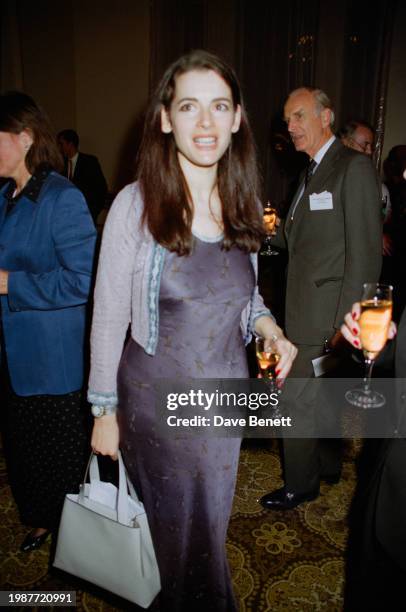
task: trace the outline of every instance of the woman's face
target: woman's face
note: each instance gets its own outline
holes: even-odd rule
[[[0,177],[11,178],[15,179],[24,174],[27,170],[25,164],[25,158],[30,145],[32,144],[32,140],[27,132],[24,131],[18,134],[0,131]]]
[[[241,113],[240,105],[234,108],[230,86],[215,72],[211,70],[192,70],[177,77],[174,98],[168,113],[163,107],[161,114],[161,128],[164,133],[173,133],[177,148],[180,162],[182,166],[190,164],[200,167],[210,167],[217,164],[229,146],[232,134],[238,131],[240,125]]]

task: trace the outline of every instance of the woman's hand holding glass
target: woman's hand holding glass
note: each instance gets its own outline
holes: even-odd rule
[[[283,331],[279,328],[271,317],[265,315],[258,318],[255,323],[255,330],[258,335],[264,339],[264,344],[265,352],[276,353],[279,355],[279,360],[275,369],[275,374],[277,379],[282,379],[286,378],[291,369],[294,360],[298,352],[296,347],[284,336]]]
[[[277,379],[283,379],[287,377],[292,367],[293,362],[296,357],[298,350],[282,333],[275,338],[275,335],[270,338],[265,338],[265,346],[268,346],[279,355],[279,360],[276,367],[275,372]]]
[[[371,373],[376,358],[385,345],[388,339],[392,339],[396,334],[396,327],[391,318],[392,309],[391,292],[392,287],[377,285],[376,295],[387,294],[388,300],[369,299],[353,305],[352,311],[345,316],[345,322],[341,329],[344,338],[355,347],[363,351],[365,364],[365,373],[362,385],[349,390],[345,394],[346,401],[354,406],[364,409],[380,408],[386,404],[385,396],[371,388]],[[371,287],[364,285],[364,294],[367,289],[371,292]]]
[[[279,394],[284,379],[288,374],[291,368],[297,353],[296,347],[286,339],[280,329],[278,334],[274,333],[269,337],[256,337],[255,341],[257,362],[258,366],[258,377],[264,379],[269,386],[270,392]]]
[[[341,327],[341,332],[348,342],[356,348],[362,350],[363,348],[361,336],[361,329],[358,322],[361,314],[361,306],[359,302],[353,304],[351,312],[347,313],[344,319],[344,323]],[[397,332],[396,324],[392,321],[389,326],[387,336],[387,340],[390,340],[394,338]]]

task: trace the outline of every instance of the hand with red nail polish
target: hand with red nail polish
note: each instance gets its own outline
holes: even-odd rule
[[[358,349],[362,348],[362,344],[360,338],[360,328],[358,322],[361,312],[360,303],[354,303],[352,308],[351,313],[347,313],[344,319],[344,323],[341,327],[341,332],[347,341]],[[395,323],[392,321],[389,328],[388,335],[388,339],[393,339],[395,336],[397,331]]]
[[[344,323],[341,327],[341,332],[345,339],[356,348],[361,348],[361,343],[359,339],[360,329],[358,322],[360,315],[360,303],[354,303],[351,312],[346,314],[344,319]]]
[[[298,352],[297,348],[287,339],[282,330],[275,324],[274,320],[267,316],[260,316],[255,323],[255,331],[258,335],[258,337],[264,339],[264,348],[270,352],[278,353],[279,359],[275,372],[277,379],[283,379],[287,377]]]

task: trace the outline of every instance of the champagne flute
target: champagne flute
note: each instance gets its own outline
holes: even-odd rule
[[[274,381],[276,381],[276,374],[275,370],[281,356],[279,355],[272,343],[269,347],[269,341],[267,341],[262,337],[255,337],[256,350],[256,354],[259,370],[263,378]]]
[[[365,364],[365,373],[362,386],[346,392],[345,397],[350,404],[366,409],[382,407],[386,401],[384,396],[371,388],[371,376],[375,359],[386,344],[388,332],[392,317],[392,286],[378,283],[365,283],[363,287],[361,302],[361,314],[358,322],[360,327],[360,338],[363,349]]]
[[[281,393],[276,380],[276,367],[280,359],[280,355],[276,350],[274,346],[274,342],[267,341],[262,337],[256,337],[255,340],[257,362],[261,376],[269,388],[270,393],[276,393],[278,396]]]
[[[263,219],[265,230],[267,235],[264,242],[267,248],[259,253],[264,256],[270,256],[279,255],[278,251],[272,249],[271,241],[277,218],[277,212],[275,208],[271,207],[269,201],[264,209]]]

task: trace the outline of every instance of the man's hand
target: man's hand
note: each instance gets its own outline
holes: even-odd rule
[[[383,234],[383,255],[388,256],[394,255],[393,254],[393,244],[391,238],[388,234],[384,233]]]

